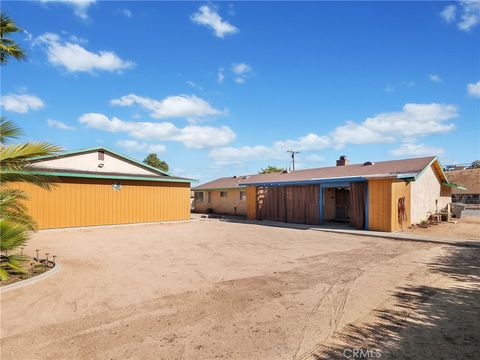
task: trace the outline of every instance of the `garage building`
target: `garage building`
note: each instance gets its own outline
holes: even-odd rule
[[[100,147],[33,159],[29,171],[31,173],[48,177],[53,181],[54,189],[49,191],[28,183],[17,184],[18,187],[26,192],[29,198],[26,204],[30,214],[37,223],[39,229],[45,229],[90,226],[141,223],[182,220],[190,220],[190,190],[192,179],[176,177],[150,166],[107,149]]]

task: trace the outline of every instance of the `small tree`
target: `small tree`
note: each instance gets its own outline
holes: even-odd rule
[[[142,161],[146,164],[159,169],[165,172],[168,172],[169,168],[169,167],[168,163],[158,158],[157,154],[153,153],[151,153]]]
[[[284,169],[274,166],[270,165],[265,168],[260,169],[259,174],[277,173],[285,171],[284,170]]]
[[[473,161],[470,167],[472,169],[480,168],[480,160],[477,160]]]

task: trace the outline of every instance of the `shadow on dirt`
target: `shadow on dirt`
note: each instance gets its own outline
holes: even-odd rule
[[[451,247],[446,255],[429,264],[430,275],[423,284],[400,288],[393,294],[393,298],[379,306],[377,310],[347,326],[325,343],[319,345],[301,358],[306,359],[446,359],[478,359],[480,351],[480,249]]]

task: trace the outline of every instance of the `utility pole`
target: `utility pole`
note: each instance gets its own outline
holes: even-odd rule
[[[299,151],[289,150],[286,151],[289,153],[291,153],[292,161],[292,171],[295,171],[295,154],[301,153]]]

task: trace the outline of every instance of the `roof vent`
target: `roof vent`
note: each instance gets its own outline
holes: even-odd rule
[[[364,166],[370,166],[374,165],[374,163],[370,161],[366,161],[368,162],[364,162],[363,165]]]

